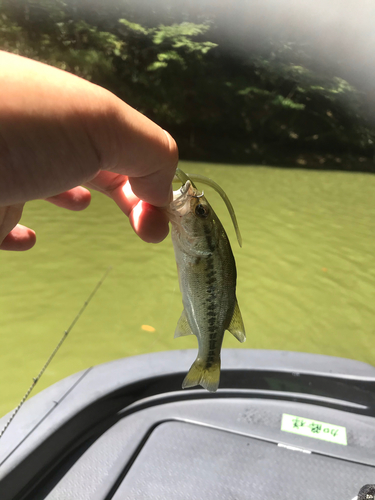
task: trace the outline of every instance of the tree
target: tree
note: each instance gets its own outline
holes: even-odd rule
[[[320,166],[328,165],[342,168],[340,157],[353,158],[354,168],[358,168],[357,157],[366,158],[366,168],[372,168],[374,130],[365,116],[365,96],[333,71],[313,59],[309,40],[288,39],[281,35],[276,39],[264,39],[261,46],[245,45],[245,50],[229,48],[221,30],[220,21],[207,7],[197,14],[190,13],[187,6],[179,9],[164,1],[163,17],[158,11],[149,16],[134,8],[134,4],[125,0],[104,4],[96,0],[87,5],[81,0],[0,0],[0,48],[54,65],[107,88],[174,134],[179,144],[182,157],[209,161],[278,163]],[[147,2],[139,0],[139,5],[145,7]]]

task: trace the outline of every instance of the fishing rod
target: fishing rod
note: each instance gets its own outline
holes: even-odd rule
[[[0,440],[3,435],[21,408],[51,362],[73,328],[100,287],[108,275],[112,268],[109,267],[104,274],[88,297],[68,328],[68,329],[64,331],[63,335],[37,376],[33,378],[32,383],[21,400],[19,404],[16,408],[11,415],[9,419],[0,433]]]

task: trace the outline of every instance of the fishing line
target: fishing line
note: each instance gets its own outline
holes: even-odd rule
[[[19,404],[13,412],[9,419],[0,433],[0,440],[3,435],[25,402],[37,383],[40,379],[52,360],[71,331],[98,290],[106,278],[110,271],[111,271],[112,267],[109,267],[105,272],[102,278],[96,285],[94,289],[89,296],[77,314],[68,328],[64,333],[60,340],[52,352],[44,365],[37,376],[34,378],[32,383],[29,388],[26,392]]]

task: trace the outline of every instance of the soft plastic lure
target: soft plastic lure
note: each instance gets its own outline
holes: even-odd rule
[[[193,181],[199,182],[207,185],[211,187],[220,195],[226,206],[231,217],[235,230],[238,242],[241,248],[242,246],[242,239],[236,216],[232,205],[228,197],[223,189],[216,182],[209,178],[199,174],[195,174],[185,173],[179,168],[177,168],[175,177],[174,182],[180,181],[184,184],[189,180],[194,188],[197,189]]]

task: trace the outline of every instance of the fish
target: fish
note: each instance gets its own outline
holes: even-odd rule
[[[181,294],[184,308],[178,321],[174,336],[175,338],[193,334],[198,338],[198,354],[182,384],[183,389],[199,385],[211,392],[217,391],[219,385],[221,361],[220,354],[225,331],[232,333],[242,343],[246,338],[245,329],[236,296],[236,286],[237,274],[235,261],[228,237],[218,217],[202,192],[197,189],[192,180],[193,176],[187,175],[178,168],[177,177],[184,182],[180,189],[173,192],[173,200],[167,209],[167,213],[171,226],[171,235],[177,267]],[[212,185],[209,179],[203,178],[205,183]],[[202,175],[198,179],[202,181]],[[235,217],[233,221],[236,227]]]

